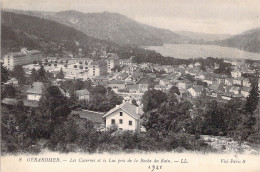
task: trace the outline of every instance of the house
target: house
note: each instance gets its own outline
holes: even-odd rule
[[[107,112],[103,117],[105,118],[106,127],[107,129],[114,125],[116,125],[117,126],[119,130],[130,131],[135,131],[139,132],[140,130],[140,118],[143,113],[143,112],[140,107],[137,107],[128,102],[125,102],[120,105],[116,105],[116,107]]]
[[[248,78],[243,78],[243,86],[246,87],[251,87],[251,84]]]
[[[233,78],[226,78],[225,81],[225,85],[230,86],[234,85],[233,84]]]
[[[89,70],[88,73],[90,77],[103,76],[107,74],[107,62],[102,60],[98,60],[100,61],[95,61],[91,62],[89,66]]]
[[[212,85],[214,81],[214,79],[210,77],[206,77],[203,81],[207,83],[208,85]]]
[[[191,97],[196,97],[201,96],[204,89],[203,86],[198,85],[200,86],[195,86],[188,89],[189,93],[193,96]]]
[[[64,97],[68,97],[69,99],[70,95],[69,92],[59,86],[58,87],[60,91]]]
[[[201,66],[201,63],[200,62],[197,62],[193,65],[195,65],[195,67]]]
[[[246,87],[242,87],[241,90],[241,94],[245,96],[243,97],[248,97],[250,93],[250,88]]]
[[[125,73],[121,73],[116,77],[121,80],[125,80],[128,76],[128,74],[124,72]]]
[[[197,74],[196,76],[195,74],[195,79],[205,80],[203,79],[205,79],[205,75],[203,74]]]
[[[107,63],[107,68],[108,72],[111,72],[111,68],[112,69],[119,65],[119,60],[116,54],[112,53],[111,53],[107,56],[109,57],[105,60]]]
[[[217,84],[224,84],[225,83],[225,79],[223,78],[216,78]]]
[[[166,91],[170,88],[164,85],[158,85],[158,84],[154,86],[155,91],[156,90]]]
[[[109,80],[108,86],[109,86],[113,89],[117,90],[117,89],[121,90],[126,88],[126,85],[124,81],[116,80],[111,80],[110,82]]]
[[[231,100],[233,97],[234,93],[233,92],[229,93],[231,92],[227,92],[222,95],[222,99],[229,100]]]
[[[174,72],[174,68],[170,67],[166,67],[165,70],[166,73],[173,73]]]
[[[242,76],[242,73],[238,70],[233,70],[235,71],[231,71],[231,75],[233,78],[237,78]]]
[[[39,101],[42,96],[42,93],[44,88],[44,84],[41,82],[34,82],[34,84],[33,82],[29,88],[28,88],[26,92],[27,94],[27,100],[34,100]]]
[[[213,85],[209,86],[209,90],[217,91],[220,92],[224,92],[225,90],[223,84],[211,84]]]
[[[235,94],[240,94],[241,92],[241,88],[237,86],[232,86],[229,90],[229,92],[233,92]]]
[[[144,84],[146,83],[142,84],[138,84],[139,86],[139,92],[141,93],[145,93],[143,92],[148,91],[149,84]]]
[[[127,85],[127,87],[126,87],[129,92],[132,93],[139,93],[139,85],[137,84],[129,84],[131,85]]]
[[[233,81],[233,85],[235,85],[242,86],[243,82],[243,78],[239,77],[238,78],[234,78]]]
[[[188,89],[191,85],[191,83],[187,81],[183,81],[185,80],[181,81],[177,83],[177,87],[180,89]]]
[[[16,78],[12,78],[10,79],[4,84],[8,85],[9,85],[9,84],[14,86],[18,86],[18,80]]]
[[[42,53],[40,51],[36,50],[30,50],[30,51],[25,48],[22,48],[20,52],[12,52],[7,54],[3,57],[4,63],[3,65],[8,69],[12,69],[11,70],[17,65],[23,65],[33,63],[33,61],[40,61],[42,58]]]
[[[90,97],[90,94],[88,90],[84,89],[82,90],[78,90],[76,91],[76,95],[77,95],[79,100],[82,100],[89,101]]]

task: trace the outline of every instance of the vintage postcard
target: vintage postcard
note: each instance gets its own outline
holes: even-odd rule
[[[239,172],[260,172],[260,24],[260,2],[255,0],[84,0],[1,0],[1,6],[1,171],[6,172],[98,171],[115,172],[139,171],[150,172],[186,171]]]

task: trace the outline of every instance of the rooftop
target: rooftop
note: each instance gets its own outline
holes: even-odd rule
[[[91,65],[103,66],[107,65],[107,62],[102,60],[98,60],[100,61],[95,61],[91,62],[90,66]]]
[[[104,123],[103,117],[104,113],[91,111],[87,110],[81,110],[77,111],[72,111],[71,114],[74,115],[78,114],[80,117],[81,118],[87,119],[95,123]]]
[[[76,94],[80,96],[81,95],[89,95],[90,94],[88,90],[84,89],[82,90],[78,90],[77,89]]]
[[[35,94],[42,94],[43,88],[44,88],[44,84],[41,82],[33,82],[35,83],[31,83],[33,84],[28,88],[26,92],[28,93]]]
[[[114,112],[117,110],[121,109],[128,113],[131,116],[136,119],[138,119],[141,117],[139,116],[143,114],[143,113],[142,109],[133,105],[127,101],[128,102],[121,103],[123,104],[118,105],[114,108],[107,112],[103,117],[105,117]]]

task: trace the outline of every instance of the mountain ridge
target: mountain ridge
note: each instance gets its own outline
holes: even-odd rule
[[[214,41],[213,44],[219,45],[221,46],[232,47],[247,51],[249,52],[260,53],[260,27],[258,28],[256,28],[248,30],[237,35],[235,35],[227,39],[218,41]]]
[[[260,43],[259,28],[252,29],[236,35],[210,34],[199,33],[187,31],[183,32],[176,32],[166,29],[162,29],[137,22],[125,16],[118,13],[107,12],[87,13],[71,10],[56,12],[23,11],[23,10],[9,10],[15,13],[19,13],[38,17],[46,19],[69,26],[89,36],[123,45],[125,44],[139,46],[161,46],[164,44],[197,44],[216,45],[236,48],[250,52],[260,53],[259,41]]]

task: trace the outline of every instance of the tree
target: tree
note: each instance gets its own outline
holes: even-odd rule
[[[94,87],[93,87],[91,91],[92,94],[96,94],[105,95],[107,92],[106,88],[102,85],[98,85]]]
[[[175,94],[180,95],[180,91],[179,91],[178,87],[174,86],[172,86],[169,91],[169,94]]]
[[[81,90],[85,88],[85,85],[83,81],[79,79],[78,79],[74,81],[74,89],[77,90]]]
[[[8,81],[9,79],[9,73],[6,67],[2,65],[4,64],[1,63],[1,82],[5,82],[4,83]]]
[[[38,81],[42,82],[46,82],[47,80],[46,76],[46,72],[43,65],[42,65],[38,71]]]
[[[14,87],[13,85],[5,85],[3,91],[2,89],[3,93],[2,98],[7,97],[11,98],[15,98],[16,97],[17,91]]]
[[[56,78],[60,79],[64,79],[64,74],[62,69],[61,67],[60,71],[56,76]]]
[[[143,108],[144,112],[146,112],[159,107],[160,103],[161,105],[162,103],[167,101],[167,97],[166,93],[163,92],[159,90],[149,90],[145,92],[142,98]]]
[[[187,79],[192,82],[196,81],[195,80],[195,78],[189,74],[186,75],[186,79]]]
[[[133,100],[132,98],[132,102],[131,103],[136,106],[138,107],[139,106],[134,98]]]
[[[46,118],[51,122],[50,126],[51,125],[50,129],[52,130],[56,125],[61,123],[66,119],[70,112],[69,103],[67,98],[63,95],[58,87],[50,85],[49,87],[47,84],[46,89],[43,90],[43,94],[39,102],[39,109],[40,109],[42,114],[45,114]]]
[[[256,110],[258,103],[258,95],[259,97],[258,88],[258,82],[259,78],[256,76],[255,76],[250,79],[251,83],[251,89],[245,105],[245,111],[249,113],[252,117],[254,111]]]
[[[77,65],[74,65],[74,68],[77,68]]]
[[[204,122],[202,128],[203,134],[222,135],[225,129],[225,125],[224,120],[225,115],[224,110],[222,105],[215,100],[211,101],[206,104],[206,110],[204,114],[203,113]]]
[[[16,65],[11,73],[11,76],[17,79],[19,84],[21,84],[21,85],[25,84],[26,80],[25,73],[23,69],[22,65]]]
[[[85,88],[90,91],[92,88],[93,84],[91,80],[89,78],[86,82],[85,80]]]
[[[34,67],[31,72],[30,80],[33,82],[39,81],[38,80],[38,73],[35,69]]]

